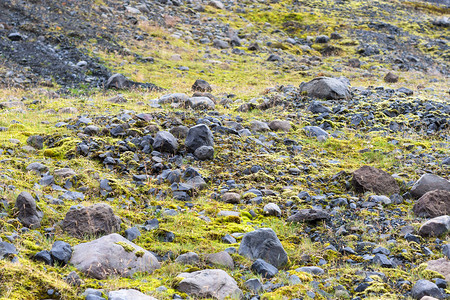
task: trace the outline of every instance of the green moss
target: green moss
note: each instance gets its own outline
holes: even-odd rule
[[[141,257],[145,254],[143,250],[139,250],[135,252],[135,254],[137,257]]]
[[[76,151],[76,147],[79,142],[80,144],[80,140],[75,138],[69,137],[65,138],[63,138],[63,139],[56,143],[54,147],[46,149],[43,150],[43,155],[46,157],[56,158],[60,159],[73,157],[75,155]]]
[[[122,242],[120,241],[115,243],[123,247],[126,252],[131,252],[135,251],[135,248],[133,246],[126,242]]]

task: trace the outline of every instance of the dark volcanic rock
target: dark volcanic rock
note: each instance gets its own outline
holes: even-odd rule
[[[106,81],[105,87],[107,89],[117,89],[122,90],[134,88],[145,88],[147,89],[160,91],[163,90],[163,89],[153,84],[149,83],[141,83],[132,81],[127,79],[124,75],[118,73],[113,75]]]
[[[71,245],[63,241],[56,241],[52,246],[52,248],[50,252],[50,254],[54,262],[58,262],[60,264],[67,264],[70,259],[72,255],[72,250]]]
[[[422,197],[426,193],[430,191],[437,190],[441,190],[450,191],[450,181],[446,180],[446,179],[436,175],[432,174],[424,174],[414,185],[411,189],[411,194],[415,199]]]
[[[275,276],[278,272],[278,269],[272,265],[261,259],[257,259],[251,266],[251,270],[257,274],[261,275],[265,278],[271,278]]]
[[[273,230],[269,228],[263,228],[246,233],[243,237],[238,251],[240,255],[244,256],[250,259],[256,259],[260,258],[278,268],[286,264],[287,262],[287,254],[278,238]]]
[[[315,221],[329,219],[330,215],[326,212],[322,210],[312,209],[303,209],[301,210],[295,214],[287,218],[286,222],[294,222],[311,221]]]
[[[411,291],[411,296],[415,299],[420,299],[425,296],[430,296],[438,299],[442,299],[443,297],[442,293],[435,283],[422,279],[416,282]]]
[[[37,208],[36,203],[33,197],[27,192],[23,192],[18,195],[16,200],[15,207],[19,211],[18,216],[19,221],[26,227],[35,228],[40,227],[40,223],[43,217],[43,213]]]
[[[14,245],[7,242],[0,242],[0,259],[10,258],[17,254],[18,253],[16,248]]]
[[[82,238],[89,235],[98,236],[115,232],[120,230],[120,218],[114,215],[112,208],[105,204],[99,203],[88,207],[84,207],[80,209],[70,210],[66,215],[62,225],[63,230],[75,237]]]
[[[413,212],[418,216],[423,217],[436,217],[444,215],[450,215],[450,191],[439,190],[435,190],[426,193],[416,202],[413,208]]]
[[[161,152],[168,153],[176,153],[178,148],[178,144],[177,139],[169,132],[165,131],[161,131],[156,134],[156,135],[154,139],[153,146],[154,149]]]
[[[204,146],[209,146],[213,147],[214,146],[214,142],[212,133],[208,126],[204,124],[200,124],[195,126],[194,126],[189,129],[185,142],[185,145],[188,151],[189,152],[194,153],[197,148]]]
[[[38,135],[31,135],[27,140],[27,144],[37,149],[42,149],[43,147],[43,137]]]
[[[400,192],[399,188],[397,183],[393,177],[386,172],[382,170],[369,166],[364,166],[354,172],[352,182],[354,187],[357,192],[362,193],[366,191],[371,191],[377,194],[386,195],[395,194]]]
[[[201,79],[197,79],[194,84],[193,83],[192,90],[195,92],[212,92],[212,89],[210,85],[207,81]]]
[[[399,77],[391,72],[388,72],[384,78],[384,81],[390,83],[394,83],[398,81]]]
[[[348,99],[351,97],[348,79],[342,77],[338,79],[334,78],[326,77],[319,77],[307,82],[303,82],[300,84],[299,91],[306,93],[310,97],[329,100]]]

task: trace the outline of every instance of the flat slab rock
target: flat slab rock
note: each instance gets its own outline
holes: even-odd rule
[[[73,253],[70,261],[78,270],[91,277],[98,279],[105,279],[109,276],[116,275],[114,276],[128,277],[137,272],[146,272],[151,273],[156,269],[161,267],[155,256],[148,251],[129,241],[125,238],[118,234],[114,233],[100,238],[90,242],[80,244],[73,247]]]
[[[192,297],[197,298],[212,298],[221,300],[229,297],[241,299],[243,298],[243,294],[234,279],[224,271],[219,269],[209,269],[188,273],[182,273],[177,276],[179,278],[183,278],[180,282],[177,288],[180,291],[187,294]]]
[[[450,191],[440,190],[435,190],[426,193],[421,197],[417,201],[414,206],[413,209],[414,214],[420,217],[432,217],[432,218],[444,215],[450,215]]]
[[[399,193],[400,190],[398,185],[394,178],[391,175],[384,171],[370,166],[363,166],[354,172],[353,175],[352,183],[355,189],[359,193],[363,193],[367,191],[371,191],[377,194],[382,195],[389,195]]]
[[[303,209],[301,210],[295,214],[287,218],[286,222],[294,222],[311,221],[309,222],[330,219],[330,215],[326,212],[322,210],[312,209]]]

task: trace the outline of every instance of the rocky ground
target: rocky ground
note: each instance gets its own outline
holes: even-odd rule
[[[43,0],[23,1],[9,0],[0,2],[0,299],[419,299],[450,298],[450,242],[450,202],[449,1],[326,1],[193,1]]]

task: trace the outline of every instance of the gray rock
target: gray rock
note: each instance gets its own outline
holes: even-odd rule
[[[318,77],[306,83],[304,82],[300,83],[299,91],[306,93],[310,97],[321,99],[333,100],[344,99],[350,99],[351,96],[350,92],[349,83],[348,79],[342,77],[338,79],[334,78],[324,77]]]
[[[308,137],[316,137],[323,136],[328,137],[329,135],[326,131],[319,127],[315,126],[305,126],[303,129]]]
[[[98,279],[105,279],[109,276],[118,276],[125,277],[133,275],[136,272],[146,272],[150,273],[161,267],[155,256],[146,250],[131,242],[118,234],[114,233],[89,242],[80,244],[73,247],[73,254],[70,262],[80,271],[86,275]]]
[[[205,109],[210,110],[214,110],[215,108],[215,104],[210,98],[206,97],[190,97],[186,102],[186,106],[196,110],[201,110]]]
[[[109,78],[105,85],[105,88],[108,89],[114,88],[117,89],[126,89],[130,87],[129,81],[124,75],[116,73]]]
[[[414,185],[411,189],[410,193],[413,197],[417,199],[421,197],[426,193],[430,191],[437,190],[441,190],[450,191],[450,181],[446,180],[446,179],[436,175],[432,174],[424,174]]]
[[[18,219],[24,226],[32,228],[36,228],[40,227],[40,223],[43,217],[43,213],[37,208],[35,200],[29,193],[24,191],[19,194],[16,200],[15,207],[18,211]]]
[[[330,39],[328,36],[324,35],[320,35],[316,37],[315,42],[318,43],[328,43]]]
[[[72,177],[76,175],[76,173],[73,169],[69,168],[63,168],[59,169],[56,169],[53,173],[53,174],[55,177],[56,178],[63,178]]]
[[[324,270],[322,268],[314,266],[304,266],[306,267],[301,267],[296,269],[297,272],[305,272],[314,275],[320,275],[324,274]]]
[[[288,261],[287,254],[278,238],[273,230],[269,228],[262,228],[251,232],[246,233],[243,237],[238,251],[239,254],[253,260],[260,258],[271,264],[277,268],[284,266]]]
[[[87,236],[98,236],[119,231],[121,221],[119,217],[115,216],[111,207],[102,203],[98,203],[88,207],[84,207],[68,211],[62,223],[63,230],[74,237],[83,238]]]
[[[250,122],[250,126],[252,131],[255,132],[261,132],[270,131],[270,129],[267,123],[256,120],[254,120]]]
[[[322,210],[316,209],[302,209],[295,214],[287,218],[286,222],[303,222],[308,221],[312,222],[316,221],[323,220],[330,218],[330,215],[326,212]]]
[[[214,157],[214,148],[211,146],[201,146],[194,151],[194,156],[197,158],[202,161],[208,160],[212,160]]]
[[[386,255],[382,254],[376,254],[373,259],[372,262],[381,266],[381,267],[388,268],[393,268],[396,266]]]
[[[290,123],[289,121],[279,120],[274,120],[269,123],[269,128],[273,131],[280,131],[289,132],[291,129],[292,128]]]
[[[132,241],[138,237],[142,235],[137,227],[132,227],[125,230],[125,238],[130,241]]]
[[[444,246],[443,244],[442,251],[442,252],[447,259],[450,259],[450,244],[445,244]]]
[[[189,130],[185,141],[185,145],[189,153],[194,153],[196,149],[202,146],[209,146],[213,147],[214,145],[213,135],[211,131],[208,126],[204,124],[200,124],[192,127]]]
[[[156,150],[165,153],[176,153],[178,149],[178,144],[177,140],[170,132],[164,131],[159,131],[154,138],[153,147]]]
[[[72,247],[67,243],[63,241],[56,241],[52,246],[52,248],[50,252],[50,254],[54,262],[56,262],[62,265],[64,265],[68,263],[72,255]]]
[[[222,300],[228,297],[242,299],[244,295],[237,285],[236,281],[223,270],[215,269],[209,269],[207,270],[203,270],[190,273],[181,273],[176,277],[183,278],[177,288],[180,291],[187,294],[192,297],[197,298],[212,298]]]
[[[115,291],[110,291],[108,294],[108,299],[111,300],[157,300],[156,298],[146,295],[134,289],[123,289]]]
[[[328,108],[324,106],[318,101],[313,101],[307,109],[313,113],[318,114],[327,113],[331,113],[331,109]]]
[[[244,285],[245,287],[254,293],[258,294],[259,292],[263,291],[263,287],[261,281],[257,278],[253,278],[255,279],[250,279],[245,282]]]
[[[233,269],[234,267],[234,262],[232,258],[229,253],[225,251],[221,251],[221,252],[210,254],[206,256],[206,259],[208,263],[214,266],[221,267],[225,267],[229,269]]]
[[[172,93],[174,94],[169,94],[161,96],[158,100],[159,105],[160,104],[175,103],[185,103],[189,96],[183,93]]]
[[[222,241],[227,244],[232,244],[237,243],[237,240],[232,236],[228,234],[226,235],[222,238]]]
[[[436,217],[427,221],[420,227],[419,231],[419,235],[423,236],[424,237],[438,237],[450,231],[450,216],[446,215],[442,216]]]
[[[214,39],[213,41],[213,45],[215,48],[222,49],[226,49],[230,48],[230,44],[227,42],[223,40],[219,39]],[[216,2],[218,1],[213,1]]]
[[[37,261],[41,261],[48,265],[53,265],[53,259],[49,251],[45,250],[44,250],[37,253],[33,256],[33,259]]]
[[[37,149],[43,149],[43,137],[38,135],[32,135],[27,139],[27,143],[28,145],[33,147]]]
[[[420,299],[425,296],[429,296],[434,297],[439,299],[443,299],[443,296],[440,290],[435,283],[422,279],[416,282],[411,291],[411,296],[415,299]]]
[[[273,216],[281,216],[281,210],[279,206],[277,204],[273,203],[269,203],[264,206],[263,210],[266,215]]]
[[[175,262],[181,264],[194,265],[198,263],[199,263],[200,259],[197,253],[191,252],[187,252],[187,253],[179,255],[175,260]]]
[[[274,266],[268,263],[262,259],[258,259],[251,265],[251,270],[257,274],[260,275],[264,278],[271,278],[273,277],[278,273],[278,269]]]
[[[7,242],[0,242],[0,260],[8,258],[8,259],[13,257],[15,255],[19,253],[14,245]]]
[[[237,204],[239,204],[241,199],[240,194],[232,192],[226,192],[228,193],[224,193],[222,197],[222,201],[226,203]]]
[[[211,92],[212,90],[212,89],[209,83],[204,80],[200,79],[197,79],[194,84],[193,83],[192,90],[195,92]]]
[[[37,162],[34,162],[30,164],[26,167],[27,172],[28,171],[33,171],[39,174],[42,173],[44,173],[48,171],[48,167],[42,164]]]
[[[170,129],[170,133],[177,138],[181,139],[185,139],[188,133],[189,129],[187,126],[181,125],[180,126],[172,127],[174,128]]]

